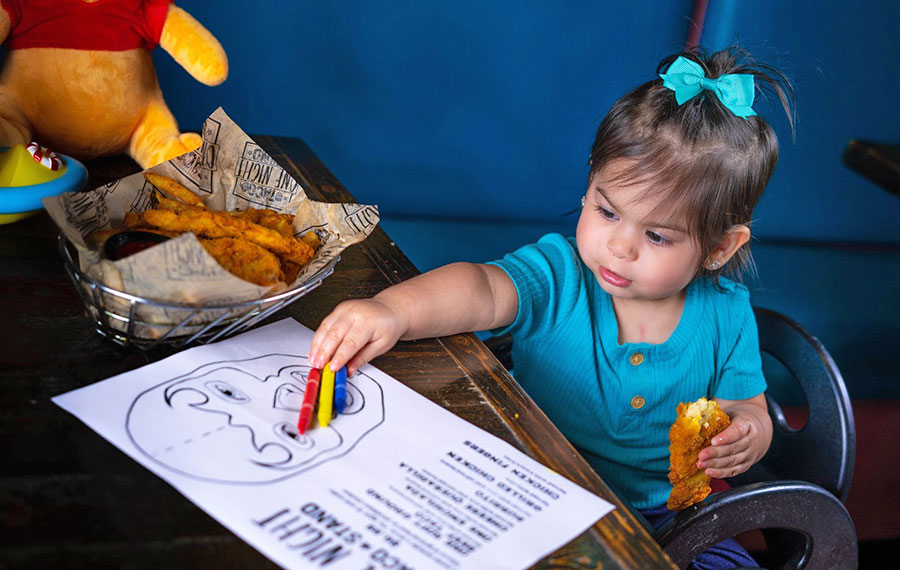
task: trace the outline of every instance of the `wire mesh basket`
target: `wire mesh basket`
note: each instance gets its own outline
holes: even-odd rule
[[[122,346],[133,346],[146,351],[161,345],[182,347],[192,344],[204,344],[220,340],[248,329],[316,288],[333,272],[339,256],[314,274],[303,285],[257,300],[233,303],[194,305],[154,300],[126,293],[101,283],[79,269],[75,253],[65,237],[60,234],[58,244],[65,268],[95,325],[97,333]],[[145,315],[166,316],[161,323],[158,318],[148,319]]]

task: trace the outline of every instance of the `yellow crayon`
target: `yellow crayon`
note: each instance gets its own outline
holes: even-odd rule
[[[319,399],[318,420],[320,427],[326,427],[331,419],[333,406],[335,379],[334,371],[330,367],[330,362],[322,368],[321,381]]]

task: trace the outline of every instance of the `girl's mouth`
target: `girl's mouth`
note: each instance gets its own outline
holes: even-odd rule
[[[601,266],[598,271],[602,279],[612,285],[618,287],[627,287],[633,282]]]

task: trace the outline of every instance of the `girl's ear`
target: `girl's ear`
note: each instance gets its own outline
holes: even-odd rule
[[[732,258],[739,248],[749,241],[750,237],[750,229],[745,225],[739,224],[734,226],[728,230],[722,238],[719,243],[704,262],[704,267],[710,270],[716,270],[722,267]]]

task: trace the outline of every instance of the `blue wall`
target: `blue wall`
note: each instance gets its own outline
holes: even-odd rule
[[[246,131],[303,137],[360,201],[379,204],[385,217],[424,216],[551,221],[574,206],[585,184],[587,153],[597,124],[614,99],[651,76],[659,59],[685,44],[691,1],[582,2],[494,1],[418,2],[405,0],[321,3],[304,1],[247,3],[179,1],[221,40],[230,57],[231,75],[224,85],[211,89],[196,83],[159,49],[155,55],[165,96],[184,129],[196,129],[204,117],[220,104]],[[841,164],[842,151],[851,137],[897,142],[900,109],[891,94],[900,93],[899,3],[888,0],[854,3],[832,0],[759,1],[711,0],[702,43],[710,48],[736,38],[760,58],[783,68],[797,83],[800,121],[795,145],[777,109],[762,107],[761,114],[772,119],[782,139],[783,158],[758,212],[757,236],[828,240],[900,242],[896,226],[900,202]]]
[[[799,126],[795,145],[782,135],[782,158],[758,211],[760,235],[803,239],[900,242],[898,223],[900,201],[841,164],[841,156],[849,140],[855,138],[900,144],[900,105],[896,104],[900,86],[900,3],[893,0],[869,0],[861,2],[803,0],[744,2],[736,0],[710,0],[703,44],[715,49],[736,40],[761,58],[783,69],[794,81],[798,95]]]
[[[265,2],[240,14],[196,1],[180,2],[220,38],[230,56],[231,76],[222,87],[206,88],[193,81],[161,52],[157,52],[160,79],[171,107],[185,127],[196,125],[219,104],[247,131],[302,136],[360,200],[379,204],[386,216],[434,216],[545,219],[572,209],[583,191],[589,147],[600,117],[619,94],[647,78],[660,58],[683,45],[691,2],[526,2],[465,0],[457,2],[374,1],[353,3]]]

